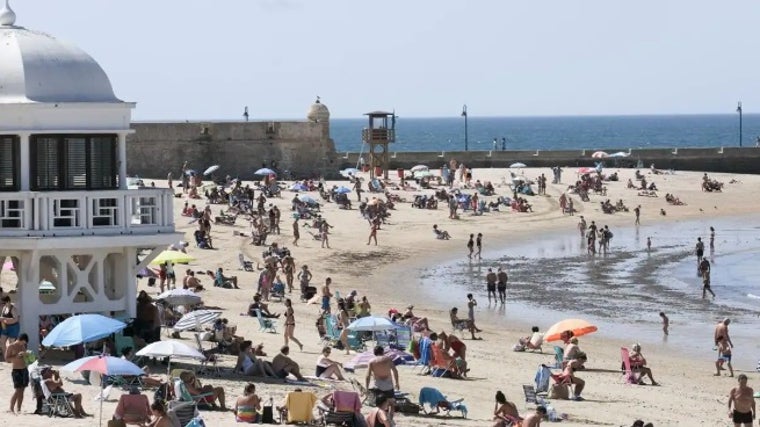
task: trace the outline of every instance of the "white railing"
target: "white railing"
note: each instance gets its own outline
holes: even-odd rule
[[[174,231],[173,208],[173,194],[167,189],[137,189],[135,190],[116,190],[68,192],[26,192],[0,193],[0,237],[27,237],[95,235],[145,234]]]

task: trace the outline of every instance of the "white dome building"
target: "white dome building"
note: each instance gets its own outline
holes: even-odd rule
[[[127,179],[126,137],[130,133],[131,111],[136,104],[121,101],[115,95],[107,75],[94,59],[78,48],[46,34],[16,26],[16,16],[7,2],[0,11],[0,240],[0,263],[9,258],[15,267],[21,331],[29,334],[29,348],[37,349],[40,314],[62,314],[96,312],[128,317],[135,316],[136,272],[158,255],[166,246],[181,239],[174,231],[172,193],[167,189],[128,190]],[[136,264],[138,249],[153,248],[149,255]],[[41,282],[49,289],[40,293]]]

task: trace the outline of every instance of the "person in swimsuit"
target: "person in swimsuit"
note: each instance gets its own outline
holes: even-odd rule
[[[245,386],[243,395],[237,398],[233,410],[237,422],[254,423],[258,421],[258,413],[261,409],[261,399],[255,394],[256,389],[254,383],[249,383]]]
[[[580,219],[580,220],[578,224],[578,227],[580,234],[582,240],[585,236],[587,225],[585,218],[581,214]]]
[[[388,417],[392,419],[393,413],[393,407],[395,404],[395,391],[400,389],[399,377],[397,368],[390,356],[385,355],[384,347],[380,346],[376,346],[373,351],[375,357],[371,359],[368,365],[365,381],[365,387],[370,391],[370,381],[374,375],[374,388],[372,389],[378,397],[383,397],[389,400],[390,406],[388,410]]]
[[[303,265],[300,271],[297,276],[299,280],[302,294],[304,293],[309,285],[312,278],[312,274],[309,270],[307,265]]]
[[[710,282],[710,278],[711,268],[709,260],[706,258],[702,258],[698,268],[700,276],[702,277],[703,283],[703,291],[702,296],[703,300],[706,296],[706,293],[709,292],[715,299],[715,294],[711,289]]]
[[[331,310],[330,307],[330,300],[333,295],[331,291],[330,292],[331,278],[329,277],[325,279],[325,283],[321,289],[321,308],[324,314],[329,314]]]
[[[714,227],[711,226],[710,229],[710,239],[709,246],[711,253],[714,252],[715,246],[714,248],[715,235],[715,231]]]
[[[467,243],[468,254],[468,258],[471,259],[474,251],[474,234],[469,234],[469,239]]]
[[[697,259],[697,261],[698,267],[701,262],[703,258],[704,252],[704,244],[701,240],[701,237],[698,237],[697,242],[695,246],[695,251]]]
[[[2,304],[2,310],[0,310],[0,325],[2,328],[0,331],[0,349],[4,354],[8,344],[14,342],[19,336],[20,332],[19,315],[17,307],[11,302],[11,297],[5,294],[0,301]]]
[[[747,386],[747,376],[741,373],[738,377],[738,386],[731,389],[729,395],[728,406],[729,416],[733,421],[735,427],[751,427],[756,417],[756,407],[754,399],[754,392],[752,388]]]
[[[13,384],[14,391],[10,403],[10,413],[20,414],[24,396],[24,391],[29,385],[29,373],[26,364],[25,356],[27,352],[27,348],[28,338],[27,334],[24,333],[19,335],[18,339],[7,347],[4,357],[6,362],[10,363],[12,367],[11,375]]]
[[[496,274],[496,288],[499,292],[499,299],[501,302],[503,304],[507,302],[507,281],[509,280],[509,276],[507,276],[507,271],[499,267]]]
[[[468,300],[467,304],[468,308],[468,318],[470,322],[471,327],[477,332],[482,332],[476,325],[474,317],[474,307],[477,306],[477,302],[474,298],[471,293],[466,295]]]
[[[492,294],[494,302],[497,302],[496,289],[497,275],[493,272],[492,268],[488,268],[488,272],[486,276],[487,288],[487,292],[489,304],[490,306]]]
[[[494,422],[493,427],[504,427],[514,425],[518,425],[521,421],[517,408],[515,404],[507,400],[505,395],[501,391],[497,391],[495,396],[494,417]]]
[[[293,235],[294,239],[292,243],[293,243],[293,245],[297,247],[298,245],[297,243],[300,238],[300,233],[299,228],[298,219],[296,218],[293,223]]]
[[[482,240],[483,236],[481,232],[477,234],[476,243],[477,251],[475,255],[477,256],[478,260],[482,259],[481,255],[482,249]]]
[[[292,294],[294,278],[295,270],[295,265],[294,258],[290,255],[286,255],[282,260],[282,269],[285,274],[286,278],[286,282],[288,287],[288,292]]]
[[[718,346],[718,358],[715,363],[716,367],[716,372],[715,376],[721,376],[720,371],[725,370],[722,365],[726,364],[728,367],[730,375],[733,378],[734,374],[731,361],[732,359],[732,352],[731,348],[726,341],[719,337]]]
[[[289,339],[296,343],[301,351],[303,350],[303,345],[299,340],[294,337],[294,331],[296,325],[294,315],[294,310],[292,306],[292,302],[288,297],[284,303],[286,308],[285,315],[285,321],[284,344],[287,346],[289,343]]]
[[[155,401],[151,406],[153,416],[153,420],[149,423],[144,425],[147,427],[171,427],[174,425],[167,413],[163,403],[160,401]]]
[[[376,407],[371,410],[366,417],[366,425],[369,427],[392,427],[393,425],[391,417],[389,413],[392,409],[392,404],[393,400],[383,395],[378,395],[376,399]]]
[[[316,377],[328,379],[333,378],[342,381],[345,379],[342,374],[340,369],[342,364],[331,359],[328,357],[331,353],[331,347],[325,346],[322,351],[322,352],[317,361],[316,368]]]

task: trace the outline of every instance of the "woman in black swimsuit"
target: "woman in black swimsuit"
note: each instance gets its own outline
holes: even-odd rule
[[[290,299],[286,299],[285,302],[286,311],[285,314],[285,329],[284,336],[285,346],[289,345],[289,340],[291,340],[297,344],[302,351],[303,349],[303,345],[299,340],[294,337],[295,321],[294,314],[294,310]]]

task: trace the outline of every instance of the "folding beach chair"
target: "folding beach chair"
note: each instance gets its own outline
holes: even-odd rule
[[[462,418],[467,418],[467,407],[462,403],[464,399],[453,400],[449,401],[438,389],[430,387],[424,387],[420,389],[419,396],[419,403],[423,410],[427,414],[436,414],[443,410],[446,416],[450,416],[450,410],[458,411],[462,414]],[[426,405],[431,409],[428,412]]]
[[[255,314],[258,320],[260,326],[259,331],[269,332],[272,333],[276,333],[276,321],[272,319],[264,318],[262,315],[260,310],[255,309],[251,311],[255,312]]]
[[[167,414],[171,417],[177,420],[179,425],[186,426],[196,417],[200,415],[196,402],[191,401],[175,400],[171,400],[168,404]]]
[[[558,346],[554,346],[555,358],[555,363],[553,367],[555,369],[563,369],[564,354],[564,350],[563,348]]]
[[[194,333],[195,338],[198,349],[205,357],[201,362],[201,366],[198,372],[200,374],[211,372],[218,377],[221,374],[220,369],[217,364],[217,355],[213,354],[208,351],[204,350],[200,336],[200,333]]]
[[[294,391],[288,393],[285,400],[285,404],[282,411],[280,413],[280,423],[282,423],[285,418],[288,424],[297,423],[312,423],[313,419],[313,409],[318,400],[317,396],[313,393],[309,392]]]
[[[252,261],[246,260],[244,254],[240,251],[239,256],[240,269],[249,272],[253,272],[254,270]]]
[[[47,386],[44,379],[40,378],[40,385],[45,399],[43,402],[42,412],[48,414],[48,416],[69,417],[73,416],[74,411],[68,396],[64,393],[52,393]]]

